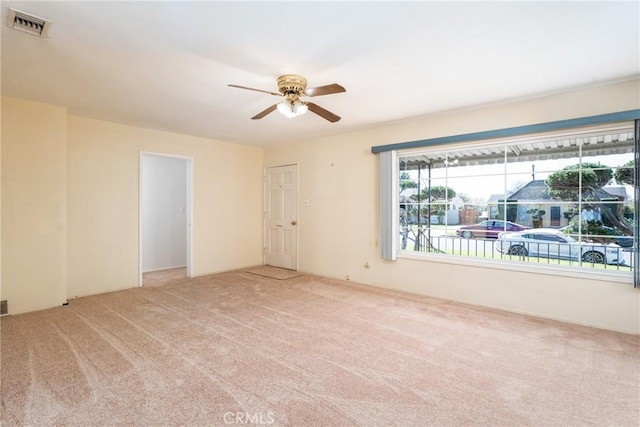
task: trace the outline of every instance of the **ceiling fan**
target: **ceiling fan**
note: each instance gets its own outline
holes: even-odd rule
[[[338,122],[341,118],[333,113],[307,100],[306,98],[343,92],[346,92],[345,88],[338,84],[333,84],[307,89],[307,80],[303,76],[292,74],[278,76],[277,82],[279,93],[231,84],[227,86],[265,93],[283,98],[280,102],[271,106],[251,118],[254,119],[260,119],[277,109],[281,113],[289,118],[298,116],[304,114],[308,110],[318,115],[331,122]]]

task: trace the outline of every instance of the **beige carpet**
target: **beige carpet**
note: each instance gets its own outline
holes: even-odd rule
[[[3,426],[179,426],[273,425],[312,426],[637,426],[640,418],[640,337],[582,327],[370,288],[306,275],[280,282],[243,271],[172,282],[164,286],[146,287],[69,300],[68,306],[1,319],[1,422]]]
[[[246,270],[247,272],[265,277],[281,280],[289,279],[301,276],[302,274],[296,271],[277,267],[269,266],[259,266]]]
[[[184,280],[187,276],[187,271],[186,267],[180,267],[176,268],[155,271],[147,272],[143,273],[143,286],[154,286],[163,285],[175,280]]]

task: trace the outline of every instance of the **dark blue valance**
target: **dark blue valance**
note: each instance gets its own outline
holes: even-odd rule
[[[553,131],[618,122],[630,121],[640,119],[640,109],[578,118],[514,127],[494,130],[427,139],[407,142],[375,146],[370,149],[373,154],[388,151],[425,147],[444,144],[510,137]]]

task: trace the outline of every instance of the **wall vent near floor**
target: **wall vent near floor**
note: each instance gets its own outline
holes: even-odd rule
[[[3,300],[1,301],[0,302],[0,315],[4,315],[8,314],[8,305],[7,300]]]
[[[46,37],[48,31],[51,24],[51,21],[11,8],[9,10],[8,23],[9,27],[18,30],[40,37]]]

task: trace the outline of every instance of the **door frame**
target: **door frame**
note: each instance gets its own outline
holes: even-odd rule
[[[295,195],[296,205],[296,235],[295,242],[296,246],[295,257],[295,271],[298,271],[299,265],[299,255],[300,215],[299,190],[299,166],[297,162],[295,163],[289,163],[275,164],[263,167],[263,214],[262,225],[263,229],[262,238],[263,236],[262,264],[266,266],[266,251],[268,227],[266,215],[268,192],[268,187],[266,178],[268,169],[281,167],[294,166],[296,170]]]
[[[142,183],[143,179],[143,158],[146,156],[152,156],[174,158],[186,161],[186,238],[186,270],[187,277],[192,277],[193,271],[193,158],[185,156],[164,153],[144,151],[139,151],[139,208],[138,212],[139,220],[138,250],[139,254],[138,267],[138,285],[143,287],[143,226],[142,203],[143,187]]]

